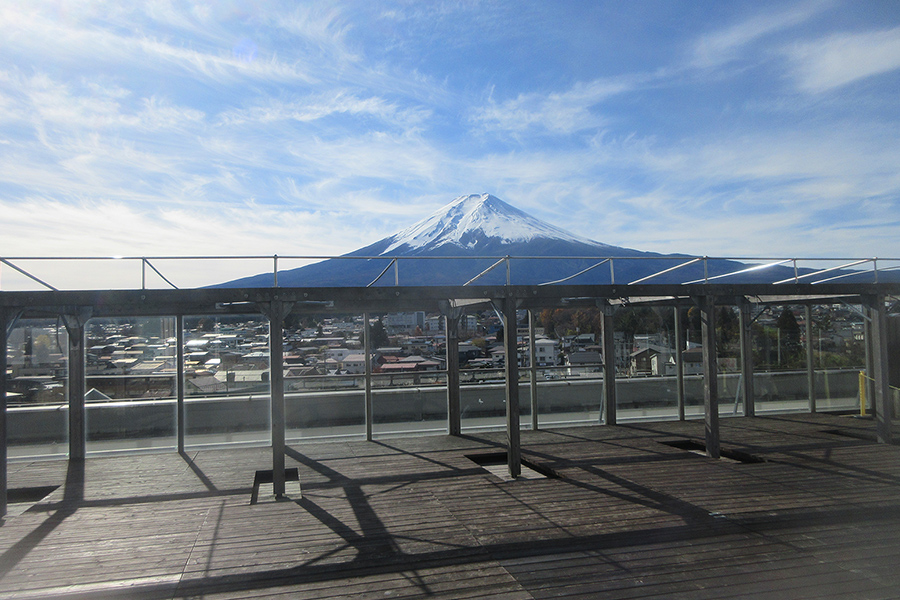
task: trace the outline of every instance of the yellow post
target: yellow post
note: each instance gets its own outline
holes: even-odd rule
[[[864,371],[859,371],[859,386],[860,408],[860,415],[865,417],[866,413],[866,376]]]

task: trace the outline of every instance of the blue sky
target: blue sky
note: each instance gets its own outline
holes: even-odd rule
[[[715,1],[355,2],[0,1],[0,256],[332,255],[346,253],[403,229],[462,194],[489,192],[545,221],[601,242],[644,250],[723,256],[900,257],[900,4],[894,1],[728,2]],[[208,283],[185,274],[179,285]]]

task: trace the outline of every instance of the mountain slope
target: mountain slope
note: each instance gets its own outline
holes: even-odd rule
[[[574,235],[554,225],[541,221],[489,194],[461,196],[426,218],[395,234],[338,258],[278,273],[278,285],[284,287],[367,286],[398,256],[400,285],[440,285],[463,284],[495,262],[494,258],[451,260],[446,257],[493,257],[514,256],[595,257],[617,256],[628,257],[657,257],[661,255],[608,245]],[[542,261],[513,259],[511,267],[512,283],[540,283],[557,279],[560,272],[575,273],[598,262],[584,259]],[[219,287],[261,287],[273,285],[272,274],[261,274],[224,283]],[[606,283],[611,278],[607,266],[572,281],[576,283]],[[501,284],[506,282],[505,269],[499,268],[477,280],[481,284]],[[392,270],[379,280],[378,285],[394,285],[394,275]]]
[[[574,235],[560,228],[537,219],[489,194],[462,196],[424,219],[397,233],[341,257],[278,273],[279,287],[367,286],[376,281],[379,285],[408,285],[462,285],[495,263],[498,257],[554,257],[550,258],[511,258],[509,262],[509,281],[513,284],[537,284],[557,281],[564,278],[571,284],[629,283],[673,267],[688,260],[683,254],[664,255],[608,245]],[[650,283],[685,282],[737,271],[749,266],[735,261],[719,259],[695,264],[653,278]],[[730,277],[727,282],[770,282],[793,277],[793,269],[774,267]],[[226,282],[216,287],[267,287],[273,285],[273,274],[267,273]],[[507,283],[507,271],[502,265],[477,279],[477,284],[496,285]],[[630,260],[613,260],[614,269],[598,257],[612,257]],[[397,259],[398,273],[392,265],[392,259]]]

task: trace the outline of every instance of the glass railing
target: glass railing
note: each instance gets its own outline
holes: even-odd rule
[[[86,402],[89,453],[174,448],[177,413],[174,397],[148,399],[113,399]],[[366,433],[366,399],[360,376],[340,376],[335,385],[285,391],[287,440],[333,437],[363,438]],[[256,394],[223,394],[185,398],[186,447],[233,444],[267,445],[270,441],[270,397],[268,392]],[[385,376],[373,375],[372,395],[374,436],[442,434],[447,432],[447,392],[445,372],[433,372],[420,379],[418,384],[385,386]],[[599,377],[571,377],[564,379],[544,379],[537,382],[539,426],[543,427],[601,423],[603,380]],[[9,410],[10,457],[66,454],[68,406],[58,403],[10,406]],[[616,380],[617,414],[619,422],[678,419],[676,377],[635,377]],[[460,386],[462,429],[466,431],[505,429],[506,391],[502,379],[471,378]],[[807,373],[803,370],[754,374],[756,414],[809,411]],[[816,371],[817,411],[855,411],[859,409],[858,369]],[[719,410],[722,417],[743,415],[744,403],[739,391],[740,374],[731,373],[719,375]],[[684,376],[686,418],[703,418],[703,384],[701,375]],[[519,381],[522,428],[530,428],[531,386],[527,373]]]

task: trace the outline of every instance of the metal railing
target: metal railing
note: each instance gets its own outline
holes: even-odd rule
[[[22,290],[42,289],[54,291],[61,289],[125,289],[192,288],[210,286],[250,276],[271,275],[271,285],[253,287],[279,287],[279,274],[286,273],[285,264],[298,263],[305,266],[323,261],[386,261],[386,266],[366,286],[371,287],[382,281],[389,272],[393,273],[393,286],[400,286],[403,279],[402,265],[422,264],[431,261],[492,261],[491,265],[466,281],[452,282],[448,285],[471,285],[483,280],[490,273],[505,268],[505,285],[516,283],[517,264],[553,263],[562,277],[547,281],[527,282],[538,285],[555,285],[572,281],[606,265],[592,283],[628,285],[661,283],[660,278],[666,276],[666,283],[699,284],[736,282],[742,277],[753,276],[755,282],[773,284],[804,283],[817,284],[855,277],[866,283],[877,283],[889,273],[900,270],[900,258],[867,258],[821,257],[815,258],[680,256],[478,256],[387,256],[235,255],[231,256],[144,256],[0,257],[0,291],[10,291],[9,278],[17,279],[12,287]],[[119,282],[91,285],[94,279],[111,276],[112,265],[128,267],[117,275],[131,280],[139,268],[140,285]],[[246,273],[240,274],[230,266],[220,269],[202,268],[213,263],[237,265]],[[272,270],[260,270],[250,265],[267,262]],[[647,268],[648,263],[675,263],[670,266]],[[158,265],[171,262],[167,275]],[[178,286],[173,280],[189,279],[189,284]],[[56,276],[56,285],[49,282],[50,276]],[[771,273],[769,280],[764,278],[765,273]],[[577,269],[568,274],[564,269]]]

